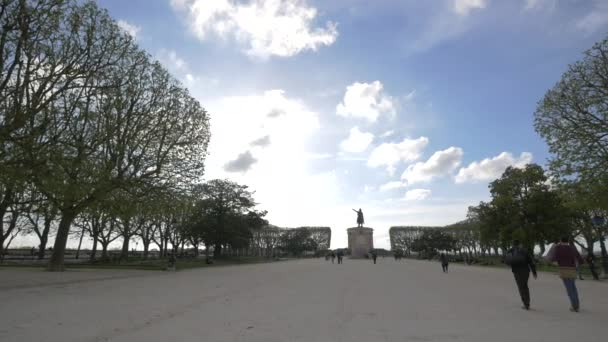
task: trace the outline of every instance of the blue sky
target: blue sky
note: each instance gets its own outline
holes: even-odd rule
[[[570,64],[581,58],[583,51],[604,37],[608,24],[608,1],[604,0],[381,0],[97,0],[139,44],[180,79],[211,114],[212,138],[205,178],[228,178],[251,186],[272,224],[289,227],[308,225],[332,226],[333,234],[332,247],[346,246],[346,228],[354,226],[356,217],[350,208],[363,208],[367,225],[375,229],[375,246],[388,248],[387,231],[392,225],[442,225],[465,219],[466,208],[488,198],[487,183],[500,175],[507,165],[521,166],[530,161],[543,164],[549,156],[546,145],[533,130],[533,114],[537,103]]]

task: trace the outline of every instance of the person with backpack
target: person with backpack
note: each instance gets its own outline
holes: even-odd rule
[[[559,275],[563,282],[570,300],[571,306],[570,311],[574,312],[578,312],[580,307],[578,292],[575,283],[577,276],[576,266],[584,263],[584,261],[575,247],[569,243],[569,237],[563,237],[560,242],[553,246],[549,252],[547,258],[550,261],[558,264],[559,268]]]
[[[532,255],[525,249],[521,245],[520,241],[514,239],[513,246],[507,253],[505,257],[505,263],[510,266],[515,279],[520,296],[523,303],[523,309],[528,310],[530,309],[530,293],[528,285],[529,277],[531,271],[535,279],[537,278],[537,274],[536,269]]]

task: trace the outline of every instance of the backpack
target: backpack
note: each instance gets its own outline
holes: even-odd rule
[[[509,266],[526,264],[526,262],[527,262],[525,253],[522,249],[518,248],[512,248],[505,256],[505,264],[509,265]]]

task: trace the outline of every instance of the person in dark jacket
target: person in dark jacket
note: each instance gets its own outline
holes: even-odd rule
[[[449,263],[447,255],[445,253],[441,253],[440,255],[440,259],[443,272],[446,273],[448,272],[448,267]]]
[[[569,243],[569,237],[563,237],[559,243],[553,246],[549,252],[548,257],[549,260],[558,264],[559,268],[559,274],[563,282],[570,300],[571,306],[570,310],[574,312],[578,312],[580,306],[578,292],[575,283],[577,277],[576,266],[584,263],[584,260],[583,260],[575,247]]]
[[[530,309],[530,293],[528,285],[529,277],[531,271],[535,279],[537,278],[537,274],[534,260],[530,252],[523,248],[518,240],[513,240],[513,246],[507,253],[505,261],[511,267],[523,305],[523,309],[528,310]]]
[[[337,254],[338,264],[342,264],[343,262],[343,254],[342,250],[338,250]]]

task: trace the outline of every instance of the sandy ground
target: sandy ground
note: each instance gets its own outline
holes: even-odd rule
[[[346,260],[341,266],[318,259],[183,271],[177,273],[110,271],[74,271],[61,274],[22,270],[0,269],[0,341],[261,341],[267,342],[278,341],[468,341],[606,341],[608,321],[608,282],[600,283],[588,280],[577,282],[582,302],[582,312],[577,314],[568,311],[569,304],[562,284],[555,275],[541,273],[539,280],[530,280],[533,311],[522,311],[512,274],[508,270],[452,265],[449,274],[442,274],[440,264],[420,261],[380,259],[377,265],[365,260]]]

